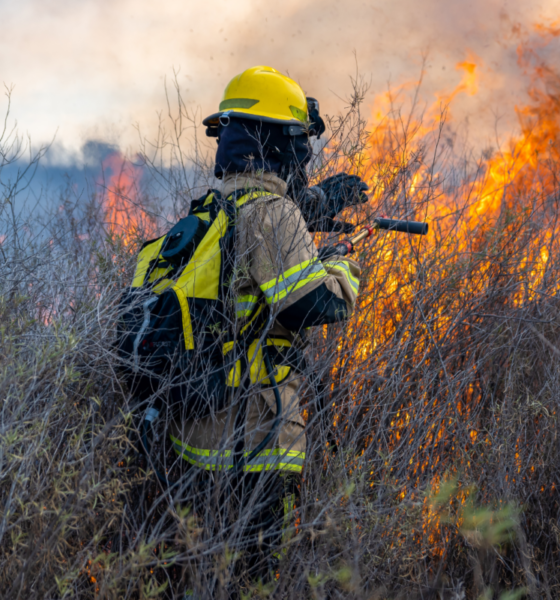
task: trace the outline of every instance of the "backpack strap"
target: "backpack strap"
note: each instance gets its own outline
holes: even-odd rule
[[[236,218],[237,209],[248,201],[261,195],[268,195],[269,193],[264,191],[260,188],[243,188],[234,191],[225,198],[220,193],[214,194],[214,197],[210,206],[210,212],[211,220],[214,220],[220,210],[224,210],[230,221]],[[246,196],[248,198],[240,203]]]
[[[214,196],[221,193],[217,190],[213,189],[208,189],[206,194],[197,199],[193,199],[190,206],[189,215],[194,214],[201,211],[206,204],[210,196]]]

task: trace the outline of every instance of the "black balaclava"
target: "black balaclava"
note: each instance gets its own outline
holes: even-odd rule
[[[235,117],[230,119],[227,126],[220,124],[218,128],[218,147],[214,175],[221,180],[225,175],[233,173],[247,173],[260,170],[274,173],[288,183],[288,196],[297,201],[307,186],[308,181],[306,166],[310,161],[312,153],[307,134],[292,136],[283,134],[285,125]]]

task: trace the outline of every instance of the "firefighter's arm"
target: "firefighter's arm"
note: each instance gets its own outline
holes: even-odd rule
[[[303,327],[338,322],[346,319],[354,307],[358,290],[360,267],[355,261],[344,258],[329,259],[323,263],[319,260],[317,250],[298,207],[290,200],[280,198],[262,204],[259,208],[255,226],[250,229],[255,238],[251,260],[251,273],[263,292],[267,302],[277,313],[277,320],[290,331],[296,331]]]

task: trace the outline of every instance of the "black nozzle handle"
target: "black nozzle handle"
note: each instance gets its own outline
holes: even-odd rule
[[[380,229],[419,235],[427,235],[429,227],[427,223],[423,222],[405,221],[383,218],[376,218],[374,222],[377,226]]]
[[[353,247],[352,243],[348,241],[345,241],[336,245],[324,247],[319,249],[318,258],[321,260],[325,260],[335,256],[345,256],[349,254],[353,251]]]

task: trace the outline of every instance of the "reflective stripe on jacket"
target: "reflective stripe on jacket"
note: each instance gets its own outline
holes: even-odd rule
[[[202,449],[192,447],[171,435],[171,439],[176,452],[192,465],[208,470],[217,470],[230,469],[234,467],[233,451],[229,450],[218,451],[220,450]],[[305,452],[277,448],[262,451],[247,464],[242,469],[247,472],[267,470],[279,470],[300,472],[303,468],[305,457]],[[250,449],[243,452],[244,459],[250,455]]]
[[[221,196],[226,197],[237,189],[261,189],[269,193],[244,203],[239,210],[236,225],[236,251],[237,261],[231,286],[235,293],[232,310],[235,316],[235,330],[241,334],[266,307],[278,314],[321,286],[346,303],[346,316],[352,312],[357,296],[360,270],[358,264],[350,259],[331,259],[324,265],[318,258],[318,252],[301,213],[293,201],[285,197],[286,183],[274,175],[266,172],[255,178],[240,175],[226,177]],[[232,467],[234,458],[232,453],[238,434],[234,427],[241,401],[234,391],[234,402],[223,411],[199,420],[187,419],[172,425],[172,439],[176,453],[191,464],[204,469],[227,469]],[[260,454],[243,468],[247,471],[271,470],[301,471],[305,460],[304,422],[300,412],[299,390],[301,382],[297,369],[279,362],[276,367],[282,406],[282,420],[276,436]],[[276,415],[276,401],[264,367],[260,342],[253,340],[247,350],[246,363],[249,368],[245,375],[238,349],[233,342],[224,344],[224,355],[231,353],[234,361],[228,374],[228,384],[235,390],[249,389],[245,392],[247,416],[245,420],[243,452],[245,456],[263,440],[269,431]],[[280,352],[294,343],[296,335],[275,320],[269,330],[266,343]],[[243,377],[248,388],[241,387]]]

